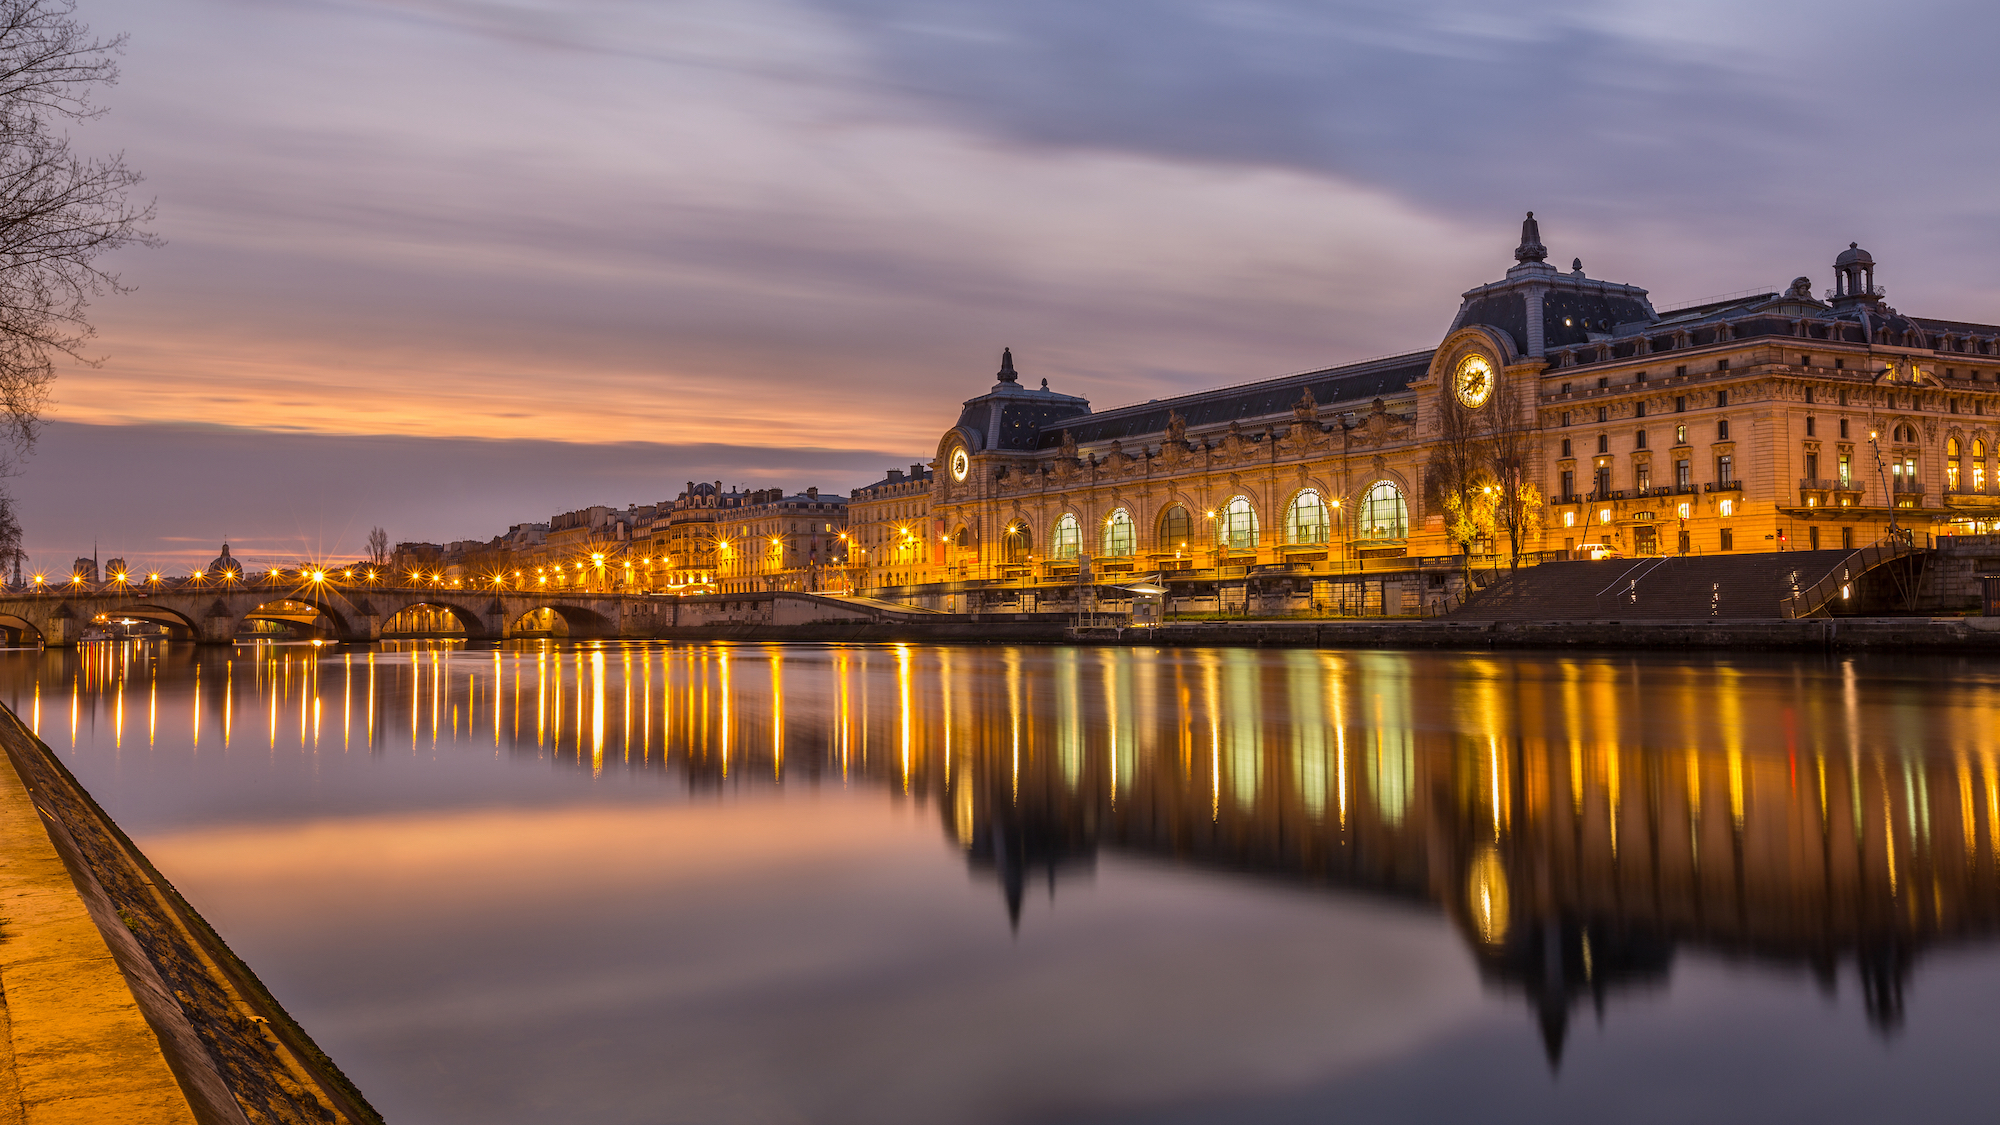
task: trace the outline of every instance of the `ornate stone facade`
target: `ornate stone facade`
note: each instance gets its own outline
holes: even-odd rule
[[[1836,263],[1836,285],[1820,300],[1801,277],[1789,289],[1658,313],[1643,289],[1549,267],[1532,215],[1505,279],[1467,291],[1451,330],[1434,349],[1095,413],[1084,399],[1022,387],[1009,352],[992,390],[965,403],[958,423],[939,438],[922,541],[934,544],[923,579],[937,592],[1071,583],[1158,574],[1228,608],[1227,583],[1283,587],[1293,605],[1314,604],[1357,579],[1397,576],[1368,595],[1382,612],[1436,609],[1462,565],[1435,487],[1447,447],[1462,443],[1490,468],[1501,445],[1517,451],[1508,475],[1544,500],[1538,531],[1521,544],[1527,562],[1562,553],[1664,554],[1860,547],[1896,527],[1921,533],[1986,532],[2000,500],[1996,463],[2000,407],[2000,326],[1910,318],[1887,306],[1872,280],[1873,259],[1853,245]],[[1504,530],[1472,551],[1510,555]]]

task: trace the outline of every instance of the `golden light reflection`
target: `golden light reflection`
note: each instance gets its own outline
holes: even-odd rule
[[[1880,684],[1847,668],[1773,673],[1751,662],[1726,674],[1696,666],[1369,652],[1154,651],[1126,649],[589,645],[536,641],[475,655],[457,641],[404,641],[365,653],[263,643],[219,651],[144,644],[18,656],[18,702],[39,727],[44,691],[69,691],[71,741],[120,748],[139,676],[146,676],[148,740],[158,761],[229,734],[237,688],[269,734],[272,762],[338,766],[352,743],[355,769],[432,729],[428,760],[553,764],[608,783],[632,773],[680,777],[696,792],[807,784],[829,777],[910,797],[972,864],[1048,863],[1109,847],[1304,878],[1318,885],[1428,897],[1481,948],[1512,949],[1550,921],[1582,916],[1746,950],[1781,933],[1805,949],[1829,926],[1846,949],[1887,926],[1911,943],[1971,925],[2000,927],[2000,761],[1989,734],[2000,721],[2000,684],[1919,683],[1891,707]],[[1615,947],[1597,929],[1582,937],[1591,976],[1615,973]],[[325,696],[331,660],[340,661],[340,707]],[[1746,730],[1782,732],[1766,739],[1725,734],[1724,715]]]
[[[1488,945],[1499,945],[1506,940],[1510,921],[1510,903],[1507,874],[1498,850],[1492,846],[1481,849],[1471,863],[1467,881],[1467,903],[1478,940]]]

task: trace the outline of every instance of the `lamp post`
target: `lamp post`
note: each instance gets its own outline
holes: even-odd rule
[[[1879,445],[1879,429],[1870,428],[1869,441],[1878,467],[1878,478],[1881,482],[1885,492],[1886,503],[1888,507],[1889,528],[1891,535],[1900,538],[1901,532],[1896,520],[1896,496],[1890,490]]]

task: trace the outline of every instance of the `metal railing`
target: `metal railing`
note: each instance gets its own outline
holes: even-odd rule
[[[1844,598],[1851,593],[1851,585],[1859,576],[1891,560],[1912,553],[1914,549],[1909,539],[1900,535],[1890,535],[1875,543],[1856,550],[1846,558],[1826,577],[1803,590],[1797,590],[1781,607],[1786,618],[1795,619],[1813,616],[1838,596]]]

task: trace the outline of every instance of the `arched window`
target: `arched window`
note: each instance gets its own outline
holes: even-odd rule
[[[1301,490],[1288,506],[1283,527],[1285,541],[1289,544],[1323,544],[1327,542],[1329,522],[1327,508],[1320,493],[1312,489]]]
[[[1168,508],[1161,518],[1158,549],[1162,551],[1182,552],[1188,549],[1192,538],[1192,521],[1189,511],[1179,503]]]
[[[1259,526],[1255,511],[1247,497],[1239,495],[1230,499],[1218,514],[1217,523],[1218,546],[1226,550],[1248,550],[1256,548],[1259,543]]]
[[[1406,502],[1400,489],[1392,482],[1384,480],[1373,484],[1365,494],[1361,504],[1357,532],[1359,537],[1371,539],[1407,539],[1408,513]]]
[[[1116,557],[1129,556],[1134,553],[1135,543],[1134,525],[1129,512],[1122,507],[1112,512],[1106,521],[1102,532],[1102,555]]]
[[[1961,447],[1956,436],[1948,438],[1947,445],[1946,480],[1946,489],[1950,492],[1958,492],[1960,487],[1962,463],[1961,458]]]
[[[1024,522],[1018,520],[1009,524],[1002,534],[1003,542],[1003,561],[1010,564],[1022,564],[1027,562],[1032,550],[1032,533]]]
[[[1984,493],[1986,485],[1986,447],[1983,439],[1975,439],[1971,448],[1972,462],[1970,484],[1972,492]]]
[[[1055,525],[1052,537],[1052,557],[1059,559],[1074,559],[1078,557],[1080,549],[1079,523],[1073,514],[1064,514]]]

